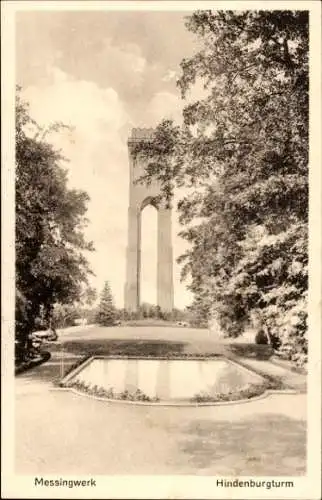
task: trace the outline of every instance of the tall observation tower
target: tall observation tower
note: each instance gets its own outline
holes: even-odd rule
[[[141,247],[141,212],[149,204],[154,205],[158,212],[157,241],[157,304],[163,312],[169,312],[173,311],[173,258],[171,226],[171,208],[167,208],[163,202],[155,206],[154,199],[161,193],[159,182],[154,182],[148,186],[134,182],[144,173],[145,159],[140,155],[134,155],[134,147],[139,143],[149,141],[154,129],[133,129],[128,141],[130,177],[129,182],[128,234],[127,261],[125,292],[125,309],[132,312],[138,310],[140,305]]]

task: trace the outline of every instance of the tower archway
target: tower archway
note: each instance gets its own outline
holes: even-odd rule
[[[140,307],[144,302],[155,306],[157,305],[157,216],[157,210],[152,202],[142,205],[141,214],[141,246],[140,283]]]
[[[141,217],[142,211],[149,203],[157,209],[157,304],[163,312],[170,312],[173,308],[173,257],[171,227],[171,210],[162,203],[155,204],[155,199],[161,194],[159,182],[152,182],[150,186],[135,182],[144,172],[145,161],[142,156],[134,155],[134,147],[140,141],[148,141],[154,129],[133,129],[132,134],[128,141],[130,174],[129,179],[128,237],[125,294],[125,309],[131,312],[138,311],[140,304],[141,252]]]

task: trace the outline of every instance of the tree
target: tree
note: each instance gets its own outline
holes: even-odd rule
[[[79,317],[83,319],[84,322],[91,320],[96,317],[96,313],[93,308],[94,304],[97,299],[97,292],[95,288],[88,285],[85,285],[80,294],[79,302],[75,305],[77,309]]]
[[[53,326],[56,328],[66,328],[64,327],[74,326],[75,320],[79,318],[80,312],[79,308],[76,307],[75,304],[64,304],[56,303],[53,308],[52,319]]]
[[[177,204],[183,229],[181,234],[191,245],[189,251],[178,260],[184,264],[183,277],[190,275],[195,304],[206,318],[216,316],[221,329],[230,335],[239,335],[255,315],[267,327],[272,338],[277,335],[281,342],[281,349],[288,352],[289,357],[305,360],[307,347],[306,332],[308,175],[308,14],[304,11],[218,11],[198,11],[187,19],[187,28],[199,37],[201,50],[192,57],[181,62],[182,73],[178,83],[183,99],[198,80],[203,83],[207,97],[185,105],[183,113],[184,124],[181,128],[166,120],[158,126],[151,141],[137,147],[136,153],[146,155],[148,163],[142,183],[157,178],[162,184],[164,198],[170,203],[176,185],[194,189]]]
[[[112,293],[108,281],[106,281],[102,292],[97,315],[97,321],[100,325],[105,326],[109,326],[113,325],[116,317],[116,311],[113,302]]]
[[[65,158],[45,139],[49,131],[42,130],[29,115],[28,106],[21,98],[20,90],[18,87],[16,101],[16,258],[16,339],[23,344],[27,344],[28,334],[34,330],[37,319],[43,310],[45,322],[49,322],[55,302],[69,303],[79,299],[82,284],[87,282],[87,277],[90,271],[84,252],[93,250],[92,242],[86,242],[83,233],[86,222],[85,214],[87,209],[88,196],[85,192],[67,188],[67,172],[61,165]],[[38,132],[32,137],[26,131],[32,127]],[[60,126],[55,124],[49,129],[58,131]]]
[[[87,286],[83,291],[81,295],[81,302],[85,305],[89,307],[92,307],[95,302],[97,298],[97,292],[95,288],[90,286]]]

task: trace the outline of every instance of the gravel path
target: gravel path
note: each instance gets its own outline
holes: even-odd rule
[[[109,403],[95,400],[66,391],[50,390],[46,384],[30,383],[29,390],[20,390],[24,382],[19,380],[16,404],[16,470],[22,474],[219,474],[268,474],[270,469],[274,474],[287,475],[304,473],[306,395],[272,395],[265,399],[240,405],[196,408],[143,407]],[[262,460],[265,453],[266,463]]]

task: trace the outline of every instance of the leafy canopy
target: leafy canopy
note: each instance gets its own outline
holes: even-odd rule
[[[189,251],[178,260],[183,263],[183,277],[191,275],[191,287],[195,297],[194,307],[200,311],[204,318],[216,317],[220,328],[230,335],[238,335],[254,317],[267,326],[271,338],[280,337],[291,355],[306,354],[306,342],[302,340],[306,327],[308,183],[308,13],[304,11],[196,11],[187,20],[187,28],[199,38],[200,50],[191,57],[183,60],[178,85],[185,100],[196,83],[201,82],[205,90],[205,97],[184,106],[182,128],[164,120],[156,129],[152,141],[137,146],[137,154],[145,155],[149,161],[141,182],[149,182],[156,178],[161,182],[163,195],[170,205],[175,187],[190,188],[189,193],[178,202],[178,209],[183,229],[180,235],[191,243]],[[294,329],[289,328],[289,316],[293,317]]]
[[[16,329],[18,337],[24,339],[35,327],[35,321],[42,310],[47,321],[50,317],[54,303],[70,303],[79,298],[82,288],[82,284],[87,282],[87,277],[90,271],[84,252],[93,250],[93,244],[85,240],[83,232],[87,222],[85,216],[89,197],[85,192],[69,188],[67,184],[67,172],[62,168],[63,156],[46,139],[47,131],[41,129],[30,117],[27,103],[22,100],[20,90],[17,88],[16,107],[16,286],[17,291],[16,312]],[[29,133],[32,128],[38,132],[33,136]],[[59,125],[54,125],[50,129],[59,130]]]

